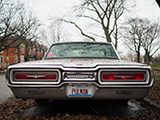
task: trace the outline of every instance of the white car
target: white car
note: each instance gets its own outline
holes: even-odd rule
[[[8,88],[9,86],[16,98],[28,99],[30,98],[34,99],[38,102],[44,101],[52,99],[57,100],[79,100],[83,99],[98,100],[107,100],[111,99],[118,100],[143,99],[147,94],[153,84],[154,78],[153,72],[150,66],[144,65],[144,64],[126,61],[121,60],[116,51],[110,43],[98,42],[67,42],[63,43],[56,43],[51,46],[43,60],[26,62],[10,66],[8,68],[6,76]]]

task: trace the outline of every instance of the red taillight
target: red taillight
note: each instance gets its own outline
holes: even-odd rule
[[[57,72],[15,72],[15,73],[14,77],[15,81],[22,80],[57,80]]]
[[[138,80],[136,81],[141,81],[145,80],[145,76],[144,73],[113,73],[111,72],[105,73],[106,72],[102,73],[102,80],[105,81],[109,80],[110,81],[115,81],[113,80],[117,81],[118,80],[119,81],[120,80],[133,81]]]

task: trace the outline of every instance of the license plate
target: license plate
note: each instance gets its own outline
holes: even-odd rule
[[[67,86],[68,97],[92,97],[92,88],[94,87],[90,86]]]

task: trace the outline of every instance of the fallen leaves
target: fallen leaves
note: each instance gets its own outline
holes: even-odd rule
[[[149,92],[147,96],[147,98],[148,98],[152,101],[160,105],[160,80],[156,80],[154,83],[154,85]]]
[[[0,119],[5,120],[10,120],[21,119],[21,115],[23,114],[26,109],[34,105],[35,105],[35,104],[34,100],[31,100],[23,101],[19,99],[12,98],[11,100],[7,102],[0,105],[0,117],[1,115]]]
[[[116,116],[112,117],[105,116],[100,116],[93,114],[77,114],[79,115],[74,114],[72,115],[67,112],[63,114],[62,113],[58,113],[54,115],[32,115],[23,118],[23,115],[26,110],[32,107],[38,106],[34,100],[33,99],[29,99],[26,101],[22,101],[21,99],[17,99],[13,98],[10,100],[0,105],[0,120],[39,120],[136,120],[152,120],[150,119],[159,120],[160,118],[160,110],[157,109],[147,105],[143,102],[140,102],[141,106],[144,108],[144,112],[143,110],[139,111],[136,112],[138,112],[137,116],[123,117]],[[156,80],[154,85],[149,92],[148,96],[146,97],[148,98],[160,105],[160,81]]]

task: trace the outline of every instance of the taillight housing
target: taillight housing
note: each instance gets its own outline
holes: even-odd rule
[[[120,69],[120,68],[118,69],[103,69],[99,70],[98,75],[98,80],[99,84],[108,85],[132,85],[149,84],[150,80],[150,71],[146,69],[140,69],[124,68]]]
[[[144,81],[145,79],[145,73],[143,72],[102,72],[102,81],[123,81],[121,82],[126,81]]]
[[[37,69],[39,68],[35,69],[29,69],[25,68],[27,69],[12,69],[10,74],[10,80],[11,84],[16,84],[27,85],[31,84],[34,85],[38,84],[42,85],[53,84],[59,84],[61,80],[61,73],[59,69]]]
[[[58,77],[58,76],[57,72],[15,72],[14,76],[14,80],[17,81],[57,81]]]

